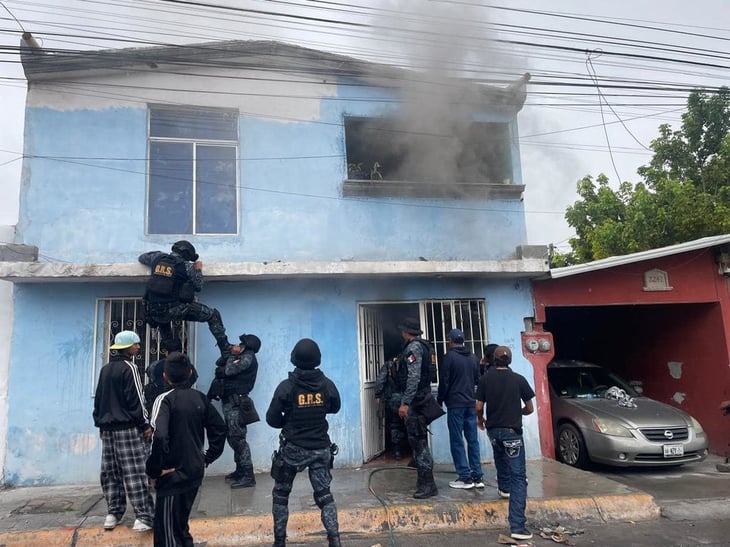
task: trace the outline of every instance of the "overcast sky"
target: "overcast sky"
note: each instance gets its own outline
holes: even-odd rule
[[[730,84],[730,17],[724,0],[614,0],[608,3],[573,0],[445,0],[215,0],[197,2],[149,0],[0,0],[0,108],[3,112],[0,139],[0,225],[15,224],[21,171],[25,82],[17,51],[22,29],[31,32],[45,49],[95,49],[236,39],[273,39],[388,63],[500,81],[515,79],[525,72],[533,74],[526,104],[518,118],[529,244],[555,244],[564,251],[572,231],[564,219],[564,210],[576,200],[576,182],[585,175],[607,174],[614,185],[619,179],[637,182],[636,169],[652,158],[647,148],[662,122],[678,128],[689,88],[696,87],[711,89]],[[208,6],[228,6],[236,9],[216,9]]]

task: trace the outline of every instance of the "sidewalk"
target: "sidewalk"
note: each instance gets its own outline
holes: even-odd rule
[[[486,489],[452,490],[447,483],[455,478],[452,466],[438,465],[434,472],[440,495],[423,501],[412,498],[416,480],[414,468],[380,463],[353,469],[334,469],[332,489],[338,508],[341,533],[365,533],[395,530],[402,534],[411,531],[450,529],[506,529],[507,502],[497,496],[495,470],[493,464],[484,464]],[[91,485],[18,488],[0,491],[0,547],[52,547],[59,546],[98,547],[135,547],[151,545],[151,534],[132,532],[133,513],[129,508],[122,523],[114,531],[104,531],[102,527],[106,506],[98,484]],[[528,461],[528,522],[563,523],[578,520],[588,523],[630,520],[637,521],[659,518],[659,508],[650,495],[592,473],[575,469],[548,459]],[[221,476],[207,476],[201,488],[191,517],[191,531],[197,544],[207,542],[208,547],[264,544],[272,541],[271,498],[273,479],[267,473],[256,475],[257,485],[253,488],[231,490]],[[323,543],[324,534],[305,471],[297,476],[291,496],[288,535],[291,541]]]

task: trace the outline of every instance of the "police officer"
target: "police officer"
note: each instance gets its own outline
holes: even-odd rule
[[[273,428],[281,429],[279,450],[274,453],[271,474],[275,482],[272,493],[272,511],[274,523],[274,547],[284,547],[286,543],[286,532],[289,513],[288,500],[296,474],[308,468],[315,503],[320,508],[322,521],[327,533],[329,547],[340,547],[338,516],[334,498],[330,490],[331,478],[330,470],[338,447],[330,442],[326,415],[338,413],[341,405],[340,395],[334,383],[316,368],[321,364],[321,353],[316,341],[306,338],[298,341],[291,352],[291,361],[296,367],[289,375],[288,379],[281,382],[276,389],[266,415],[266,421]]]
[[[438,490],[433,477],[433,459],[428,444],[427,418],[419,411],[418,403],[431,396],[431,361],[432,349],[429,343],[419,337],[422,333],[419,320],[408,316],[398,327],[404,340],[404,345],[399,358],[397,378],[399,388],[402,394],[399,416],[404,419],[409,444],[413,452],[413,457],[417,471],[417,490],[412,496],[417,499],[423,499],[438,495]]]
[[[195,294],[201,290],[203,284],[202,263],[193,245],[189,241],[182,240],[174,243],[170,253],[155,251],[143,253],[138,258],[139,262],[150,267],[151,272],[144,297],[147,323],[152,327],[159,327],[162,340],[166,342],[173,338],[171,321],[181,320],[186,321],[207,322],[210,331],[221,350],[229,345],[219,311],[195,301]]]
[[[405,427],[403,421],[398,414],[399,408],[401,404],[402,394],[396,381],[397,373],[398,357],[387,362],[382,366],[377,375],[374,390],[376,401],[382,400],[385,408],[385,420],[390,433],[390,439],[394,457],[397,461],[401,459],[401,446],[406,437]]]
[[[221,382],[221,392],[223,412],[228,431],[227,438],[229,446],[233,449],[236,469],[225,477],[231,484],[231,489],[253,487],[256,483],[254,475],[250,448],[246,438],[248,425],[259,419],[249,395],[255,385],[258,368],[258,363],[255,355],[261,347],[261,340],[254,334],[241,334],[239,338],[241,343],[224,352],[216,363],[215,378]]]

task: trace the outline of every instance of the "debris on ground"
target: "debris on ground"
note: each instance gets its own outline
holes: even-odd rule
[[[532,547],[534,544],[531,542],[526,542],[523,540],[516,540],[509,536],[499,533],[497,541],[500,544],[512,545],[518,547]]]
[[[556,543],[571,546],[576,544],[569,540],[569,536],[575,536],[583,534],[585,530],[575,529],[571,529],[561,525],[557,524],[555,525],[539,526],[538,533],[541,538],[551,540]]]

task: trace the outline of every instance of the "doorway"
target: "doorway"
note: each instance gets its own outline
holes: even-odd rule
[[[386,422],[385,409],[376,404],[374,393],[378,371],[387,362],[400,354],[404,342],[397,325],[406,317],[418,318],[424,332],[423,337],[431,342],[435,351],[432,357],[432,390],[438,385],[438,364],[448,348],[448,332],[455,327],[464,331],[466,346],[478,356],[482,355],[483,346],[487,343],[486,320],[486,304],[484,299],[447,299],[398,302],[375,302],[359,304],[358,317],[361,394],[363,462],[368,462],[392,448],[389,429]]]

